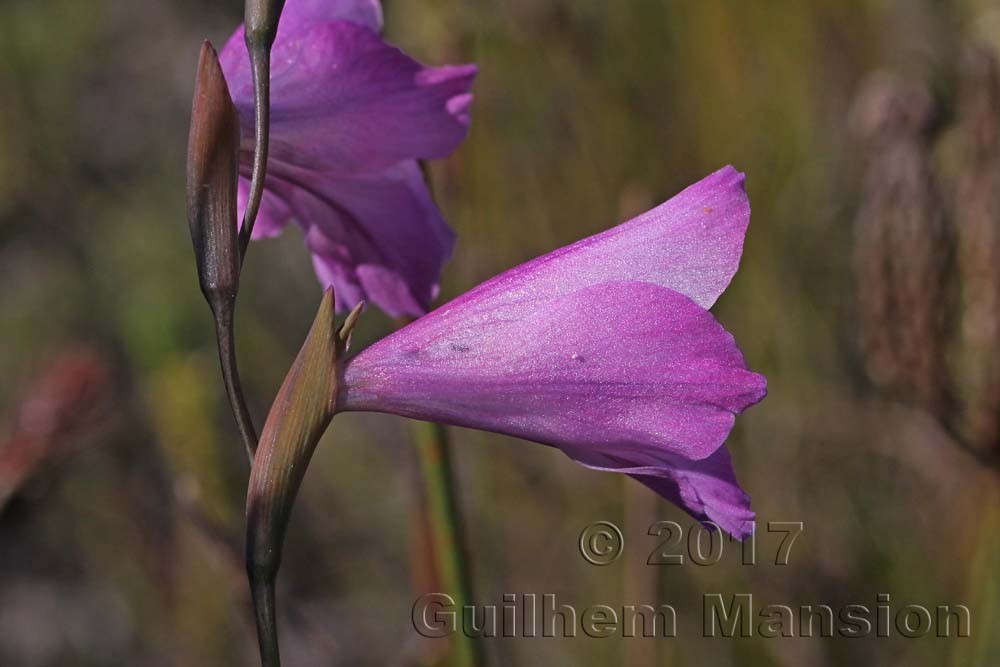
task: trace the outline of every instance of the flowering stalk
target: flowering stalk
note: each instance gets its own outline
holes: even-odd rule
[[[381,40],[382,12],[379,0],[289,0],[280,38],[278,28],[286,0],[246,0],[244,26],[233,35],[219,57],[207,42],[203,49],[192,117],[188,167],[188,211],[201,285],[214,315],[224,382],[252,467],[247,503],[247,566],[256,613],[262,662],[267,667],[279,664],[274,588],[287,521],[306,466],[339,401],[338,380],[349,333],[361,310],[358,304],[340,330],[333,331],[333,313],[371,299],[392,316],[421,316],[436,293],[441,267],[450,255],[455,237],[431,199],[416,160],[446,156],[465,138],[475,66],[427,68]],[[257,450],[257,436],[243,397],[235,353],[233,319],[239,276],[250,239],[276,235],[293,218],[303,227],[318,276],[325,286],[337,285],[340,304],[328,290],[311,331],[272,406]],[[434,505],[442,509],[441,537],[453,546],[458,542],[457,515],[448,468],[439,468]],[[464,561],[450,548],[440,547],[450,563],[442,569],[468,599]],[[252,151],[240,141],[254,139],[251,164],[240,164]],[[275,156],[269,165],[269,145],[273,133]],[[279,66],[272,79],[271,56]],[[271,91],[278,103],[272,114]]]
[[[455,239],[430,197],[416,160],[448,155],[467,133],[474,66],[426,68],[380,39],[382,19],[379,0],[289,0],[281,37],[276,33],[283,0],[248,0],[246,26],[229,41],[219,63],[210,47],[203,50],[189,153],[188,210],[202,287],[216,317],[224,373],[245,442],[256,440],[240,394],[233,347],[232,319],[241,265],[259,212],[258,237],[274,236],[293,218],[302,227],[320,281],[337,287],[340,304],[327,289],[311,329],[270,410],[252,464],[247,497],[246,561],[264,667],[280,666],[274,587],[291,509],[315,447],[336,411],[381,411],[425,421],[418,444],[440,574],[463,603],[471,599],[443,423],[489,430],[555,446],[586,467],[627,473],[697,517],[739,537],[748,534],[754,517],[723,444],[738,414],[766,395],[766,379],[750,370],[734,341],[708,311],[737,270],[750,213],[741,175],[728,166],[639,218],[505,272],[346,360],[345,354],[361,305],[336,329],[334,313],[370,298],[391,316],[421,316],[436,293],[441,268]],[[238,174],[240,117],[255,136],[252,171]],[[475,644],[463,637],[455,650],[462,665],[482,662]],[[268,166],[268,142],[273,132],[275,157]],[[236,225],[241,199],[244,210],[242,230]],[[279,66],[271,81],[271,50]],[[270,92],[281,102],[271,110]]]
[[[589,468],[627,473],[697,517],[741,538],[749,533],[754,517],[749,500],[736,480],[724,442],[738,414],[766,396],[766,379],[750,370],[733,339],[706,310],[723,291],[737,268],[750,212],[741,174],[726,167],[639,218],[503,273],[346,360],[349,335],[361,310],[357,307],[336,330],[333,292],[327,290],[312,328],[272,405],[253,464],[247,500],[247,565],[257,616],[263,666],[279,665],[274,592],[285,531],[293,503],[313,451],[335,412],[380,411],[426,421],[494,431],[554,446]],[[434,438],[421,443],[438,556],[455,593],[467,598],[468,578],[458,545],[460,538],[450,469],[441,449],[440,426],[427,426]],[[457,644],[459,658],[467,665],[478,659],[475,645]]]

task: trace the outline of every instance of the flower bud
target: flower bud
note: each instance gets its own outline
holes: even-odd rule
[[[231,99],[216,52],[207,40],[202,47],[193,102],[187,161],[187,198],[188,218],[196,259],[201,289],[216,312],[221,304],[235,302],[240,265],[237,237],[237,188],[239,149],[239,118]]]
[[[280,563],[285,531],[296,495],[314,450],[336,411],[339,387],[340,367],[353,329],[363,304],[355,308],[338,330],[335,326],[335,308],[333,291],[328,289],[324,295],[313,324],[273,403],[263,429],[251,473],[247,501],[247,567],[256,609],[262,664],[267,665],[277,664],[278,651],[274,609],[274,582]]]

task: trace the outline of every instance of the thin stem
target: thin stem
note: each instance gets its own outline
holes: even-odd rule
[[[249,460],[252,465],[258,441],[257,433],[245,399],[239,374],[235,349],[234,326],[234,301],[221,304],[214,304],[212,308],[216,326],[218,348],[223,378],[231,409]]]
[[[472,604],[474,599],[470,573],[465,555],[464,534],[451,461],[447,431],[443,425],[429,422],[413,422],[432,536],[433,551],[439,575],[446,592],[454,596],[459,607]],[[481,644],[462,631],[453,634],[453,664],[457,667],[478,667],[485,664],[485,658]]]
[[[245,256],[262,199],[265,181],[269,141],[269,110],[270,47],[261,43],[248,45],[250,58],[254,93],[255,121],[255,145],[249,195],[240,231],[239,239],[241,261]]]
[[[253,599],[258,638],[262,667],[280,667],[280,658],[277,631],[275,596],[275,577],[258,578],[251,574],[251,590]]]

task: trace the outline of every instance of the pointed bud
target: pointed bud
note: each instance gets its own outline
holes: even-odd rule
[[[187,164],[187,198],[188,216],[202,290],[214,311],[222,303],[233,303],[237,292],[240,262],[237,239],[237,184],[239,153],[239,121],[214,48],[207,40],[202,47],[193,102]]]
[[[334,291],[328,289],[324,295],[312,327],[278,393],[264,426],[250,477],[247,502],[247,566],[257,614],[258,631],[263,665],[277,664],[277,638],[274,620],[274,582],[280,563],[285,531],[296,495],[314,450],[336,410],[341,363],[361,306],[355,308],[340,328],[335,327]]]
[[[187,165],[187,198],[188,216],[201,288],[213,312],[224,381],[243,444],[251,461],[256,447],[256,432],[243,396],[236,360],[233,323],[241,260],[241,255],[237,231],[237,192],[239,153],[239,120],[214,48],[206,40],[201,50],[193,102]]]

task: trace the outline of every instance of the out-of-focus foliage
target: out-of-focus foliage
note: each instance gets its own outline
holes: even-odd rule
[[[715,312],[740,342],[752,367],[769,376],[770,397],[741,417],[730,441],[737,470],[762,521],[802,521],[805,529],[785,567],[770,565],[778,537],[761,535],[757,566],[743,566],[730,544],[719,566],[645,566],[658,541],[645,530],[657,518],[690,523],[675,507],[650,502],[625,479],[576,467],[554,450],[488,434],[453,430],[479,599],[498,605],[504,593],[549,593],[574,606],[670,603],[679,614],[677,639],[659,641],[657,663],[637,663],[644,639],[489,639],[498,665],[629,664],[991,665],[1000,663],[997,560],[1000,498],[997,476],[957,449],[933,418],[870,389],[855,349],[851,230],[859,205],[865,152],[849,129],[849,109],[863,79],[879,68],[922,80],[942,103],[944,127],[933,158],[945,186],[957,178],[964,161],[960,131],[952,128],[961,50],[972,43],[1000,49],[1000,7],[992,3],[879,0],[738,3],[721,0],[475,0],[385,0],[388,37],[427,63],[476,61],[480,66],[470,139],[451,160],[433,165],[434,189],[461,238],[442,291],[451,297],[505,268],[628,218],[728,162],[747,172],[753,214],[743,266]],[[184,154],[196,58],[204,36],[221,45],[240,19],[241,2],[8,0],[0,7],[0,339],[0,448],[5,447],[25,391],[60,349],[97,349],[114,376],[114,421],[67,459],[39,464],[0,514],[0,665],[251,665],[255,649],[242,564],[241,526],[247,468],[219,379],[211,319],[199,292],[184,213]],[[418,664],[436,645],[418,641],[409,621],[414,599],[428,589],[415,517],[415,460],[406,423],[388,416],[342,415],[320,445],[291,524],[280,588],[285,655],[288,665]],[[889,593],[893,606],[965,604],[973,611],[972,638],[707,639],[701,636],[702,594],[753,592],[756,604],[876,604],[876,594]],[[241,370],[258,426],[313,317],[320,293],[296,228],[252,248],[243,274],[237,316]],[[576,549],[581,528],[603,518],[624,525],[627,547],[621,561],[602,569],[586,564]],[[356,349],[392,329],[389,318],[368,311],[354,334]]]

